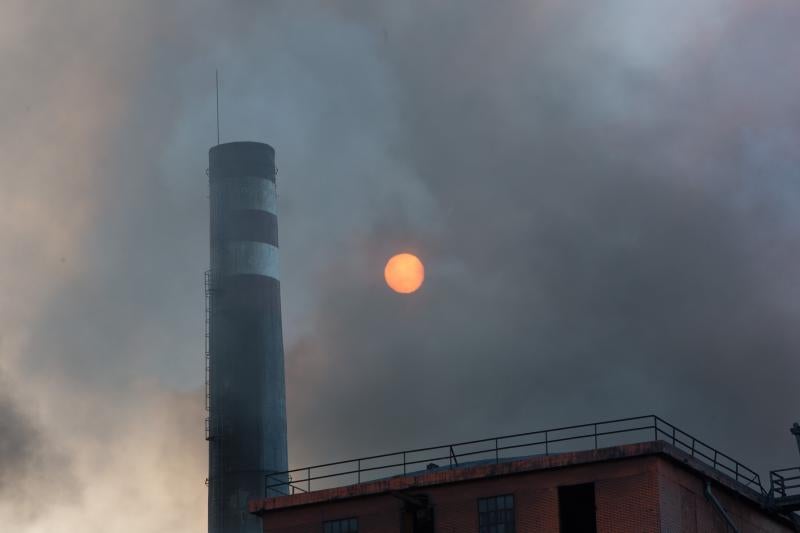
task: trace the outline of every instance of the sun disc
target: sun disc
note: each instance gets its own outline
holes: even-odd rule
[[[424,270],[424,265],[417,256],[409,253],[400,253],[390,258],[385,267],[384,274],[387,285],[396,292],[403,294],[408,294],[417,291],[423,283],[425,275]]]

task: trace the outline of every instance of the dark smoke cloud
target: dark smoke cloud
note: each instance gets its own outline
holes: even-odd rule
[[[0,424],[4,428],[0,436],[0,493],[5,498],[14,496],[17,480],[22,479],[31,471],[41,466],[37,464],[36,458],[41,446],[41,435],[28,418],[23,415],[16,404],[6,391],[0,394]]]
[[[64,449],[50,439],[33,413],[26,409],[22,398],[1,374],[0,377],[0,469],[0,516],[9,512],[17,519],[28,521],[36,517],[37,499],[44,493],[52,493],[51,504],[55,506],[72,503],[80,496],[76,490],[72,490],[67,493],[61,490],[53,490],[53,486],[62,486],[74,484],[74,479],[71,462]]]
[[[798,42],[782,17],[797,18],[797,9],[779,5],[735,15],[717,35],[692,35],[687,42],[653,43],[644,40],[636,51],[605,40],[605,31],[627,32],[624,19],[610,21],[611,28],[597,30],[598,11],[565,9],[549,15],[544,7],[523,3],[484,9],[477,2],[473,10],[431,9],[389,29],[382,56],[393,72],[402,125],[393,146],[424,183],[440,216],[427,227],[413,226],[414,206],[403,212],[388,212],[352,241],[347,253],[360,257],[330,265],[313,318],[316,329],[289,356],[298,439],[330,444],[316,458],[382,449],[642,413],[658,413],[760,467],[797,460],[786,426],[793,420],[797,335],[793,265],[797,256],[797,106],[786,91],[800,80],[762,70],[766,50],[797,49]],[[403,302],[373,281],[385,257],[402,246],[418,251],[429,263],[429,279],[421,295]],[[376,30],[388,22],[355,9],[348,13]]]
[[[277,147],[291,462],[298,465],[412,446],[654,412],[761,470],[797,461],[788,429],[796,416],[798,299],[800,136],[797,71],[774,65],[800,55],[799,10],[794,2],[700,2],[612,0],[591,5],[554,1],[341,2],[329,3],[83,2],[60,7],[32,2],[14,2],[1,63],[12,76],[3,80],[2,160],[17,171],[4,193],[0,244],[12,252],[0,267],[2,289],[16,305],[0,308],[3,362],[16,385],[24,383],[43,420],[26,433],[69,451],[83,499],[15,526],[88,531],[189,531],[202,527],[205,497],[202,428],[202,273],[207,264],[206,148],[215,142],[213,72],[222,71],[222,140],[266,140]],[[390,294],[380,277],[385,259],[400,249],[416,251],[427,264],[427,282],[412,298]],[[113,501],[124,496],[132,509],[153,509],[149,516],[120,513]],[[31,479],[42,469],[34,465],[14,474]]]

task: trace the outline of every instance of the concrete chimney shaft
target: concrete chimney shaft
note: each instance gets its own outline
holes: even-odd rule
[[[247,512],[247,500],[265,496],[265,475],[288,470],[284,364],[279,277],[275,151],[270,145],[253,142],[233,142],[214,146],[209,153],[211,267],[209,277],[209,333],[210,373],[209,382],[209,533],[260,533],[260,520]]]

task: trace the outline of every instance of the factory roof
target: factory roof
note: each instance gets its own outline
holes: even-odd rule
[[[630,459],[653,456],[658,456],[676,463],[720,484],[759,505],[766,503],[766,495],[760,485],[748,484],[729,475],[663,440],[613,446],[589,450],[523,457],[498,461],[477,461],[472,463],[432,468],[428,470],[336,487],[325,488],[308,492],[297,491],[293,494],[250,501],[250,512],[262,515],[270,511],[324,502],[410,490],[488,478]]]
[[[709,479],[717,481],[752,501],[762,504],[769,504],[769,494],[764,488],[758,473],[727,455],[654,415],[577,425],[391,453],[300,468],[269,476],[265,480],[265,493],[274,496],[250,502],[250,511],[258,514],[272,510],[320,502],[465,481],[474,479],[655,455],[685,466]]]

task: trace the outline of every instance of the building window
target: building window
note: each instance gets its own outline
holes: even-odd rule
[[[478,500],[479,522],[479,533],[515,533],[515,520],[514,499],[513,495],[503,495],[489,498],[482,498]]]
[[[348,518],[339,520],[327,521],[323,523],[323,533],[358,533],[358,520],[355,518]]]
[[[560,528],[560,533],[596,533],[596,527],[595,490],[594,483],[588,483],[577,485],[558,487]]]

